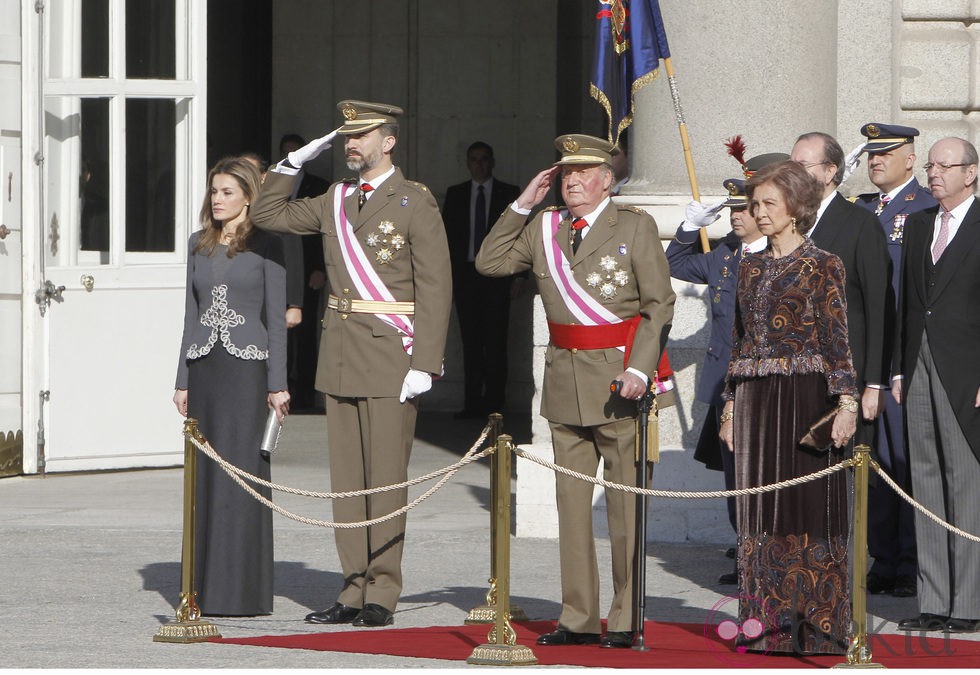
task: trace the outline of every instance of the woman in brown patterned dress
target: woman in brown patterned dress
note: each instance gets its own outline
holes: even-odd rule
[[[839,258],[816,247],[804,234],[813,226],[820,201],[819,186],[797,162],[785,161],[761,169],[745,185],[750,208],[769,244],[767,250],[744,257],[739,273],[733,352],[726,381],[720,437],[735,452],[736,488],[761,486],[812,473],[838,462],[856,429],[857,401],[856,377],[848,345],[844,290],[844,267]],[[838,471],[828,477],[774,492],[737,497],[741,643],[752,651],[810,653],[845,653],[851,622],[847,554],[847,487],[845,471]],[[830,450],[816,451],[798,444],[812,423],[836,405]]]

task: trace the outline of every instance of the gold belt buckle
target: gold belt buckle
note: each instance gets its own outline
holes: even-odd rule
[[[351,299],[347,297],[341,297],[343,298],[338,298],[337,309],[338,313],[347,314],[351,312]]]

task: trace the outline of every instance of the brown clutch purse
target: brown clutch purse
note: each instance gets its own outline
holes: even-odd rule
[[[833,443],[832,439],[832,435],[833,422],[839,409],[835,407],[824,413],[817,421],[811,425],[806,433],[800,440],[800,445],[822,452],[828,451]]]

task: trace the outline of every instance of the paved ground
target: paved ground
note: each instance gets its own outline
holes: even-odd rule
[[[181,532],[182,470],[156,470],[18,477],[0,480],[0,568],[4,584],[0,596],[0,667],[7,668],[245,668],[371,668],[462,667],[466,664],[433,660],[212,644],[173,645],[151,642],[159,626],[172,618],[179,591]],[[441,490],[410,513],[404,561],[405,589],[396,614],[396,627],[461,624],[470,608],[483,603],[488,573],[489,473],[486,462],[467,466]],[[324,631],[302,622],[305,613],[331,605],[342,582],[331,533],[275,515],[275,612],[271,617],[214,621],[226,638]],[[716,585],[716,579],[733,565],[723,554],[725,546],[649,543],[647,618],[670,621],[703,622],[718,603],[726,613],[736,605],[725,600],[735,588]],[[555,619],[560,608],[556,540],[516,539],[512,543],[512,597],[532,619]],[[328,485],[323,416],[292,416],[274,460],[273,480],[292,486],[325,491]],[[422,413],[411,468],[413,477],[452,463],[470,447],[482,426],[482,421],[458,422],[445,413]],[[894,621],[917,613],[916,599],[869,598],[872,631],[895,632]],[[275,500],[285,508],[314,518],[329,519],[328,503],[278,493]],[[510,416],[504,424],[519,443],[529,441],[529,420]],[[609,603],[608,542],[599,541],[598,551],[604,577],[602,606]],[[652,667],[656,666],[655,636],[647,635]],[[413,499],[431,484],[411,489]]]

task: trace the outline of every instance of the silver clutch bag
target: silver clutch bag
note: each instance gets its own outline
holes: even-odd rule
[[[266,455],[270,455],[276,450],[283,426],[279,421],[275,410],[270,408],[260,446],[260,452]]]

